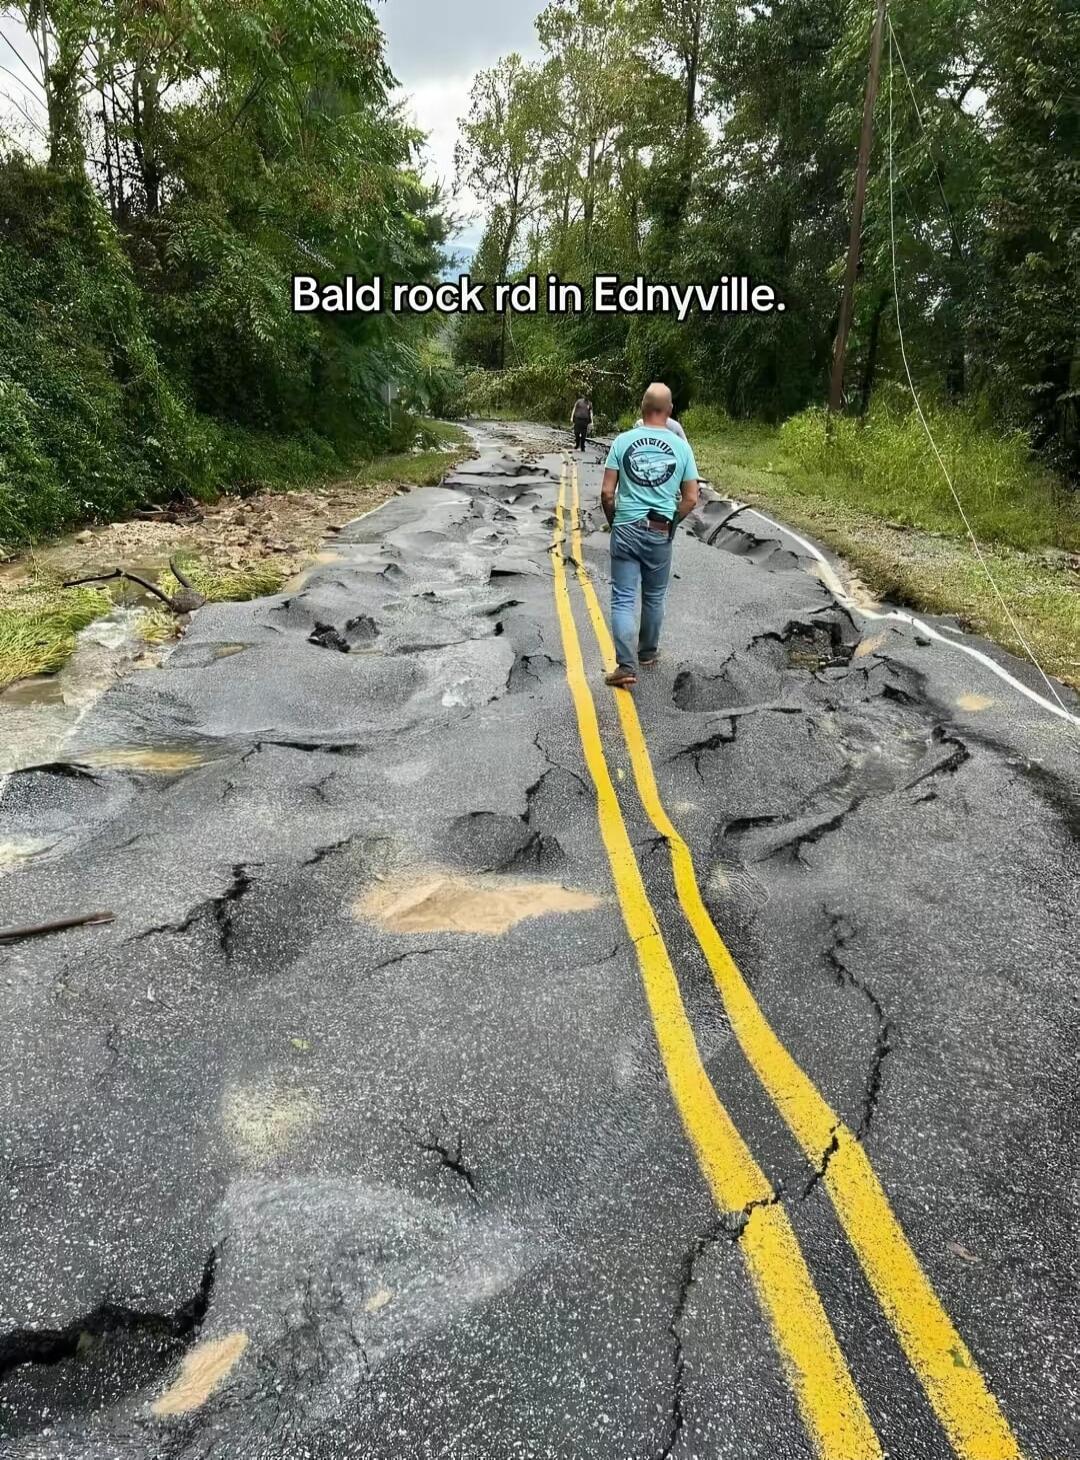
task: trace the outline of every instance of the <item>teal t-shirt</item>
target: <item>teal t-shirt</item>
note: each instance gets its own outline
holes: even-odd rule
[[[616,498],[615,524],[640,520],[651,509],[673,519],[683,481],[698,479],[698,470],[692,450],[686,442],[665,428],[636,427],[619,435],[612,444],[605,467],[619,471],[619,481]]]

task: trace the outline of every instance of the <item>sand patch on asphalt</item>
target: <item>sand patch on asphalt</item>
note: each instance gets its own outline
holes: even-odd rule
[[[57,845],[59,839],[50,840],[46,838],[17,837],[4,841],[0,841],[0,878],[28,861],[43,856]]]
[[[205,757],[198,751],[191,749],[162,749],[131,747],[116,747],[80,752],[76,758],[78,764],[106,768],[130,768],[165,774],[186,770],[205,763]]]
[[[319,1112],[314,1100],[301,1090],[282,1091],[271,1087],[234,1084],[227,1088],[222,1098],[221,1113],[222,1124],[236,1155],[245,1162],[257,1165],[272,1159],[286,1149],[296,1137],[311,1127]]]
[[[957,707],[970,712],[979,712],[990,708],[995,702],[992,698],[976,693],[965,693],[956,700]]]
[[[384,882],[364,893],[353,906],[354,915],[396,933],[419,933],[438,932],[501,935],[524,920],[550,915],[587,911],[599,906],[600,899],[593,894],[548,882],[510,881],[495,877],[473,878],[435,872],[424,875]]]
[[[162,1417],[189,1413],[200,1407],[228,1375],[248,1347],[249,1338],[246,1332],[238,1331],[218,1340],[209,1340],[196,1346],[184,1358],[179,1375],[172,1385],[154,1402],[153,1413]]]
[[[886,643],[886,634],[881,633],[861,640],[853,654],[853,659],[861,659],[874,653]]]

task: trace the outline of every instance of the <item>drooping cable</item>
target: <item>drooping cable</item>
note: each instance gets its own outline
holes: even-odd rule
[[[920,423],[930,445],[971,542],[978,561],[1012,630],[1027,656],[1046,684],[1053,698],[1063,711],[1067,709],[1056,688],[1034,653],[1003,596],[972,527],[926,418],[912,375],[905,345],[899,295],[895,219],[894,99],[893,76],[893,59],[898,50],[890,21],[888,125],[889,215],[891,262],[898,339],[906,377]]]

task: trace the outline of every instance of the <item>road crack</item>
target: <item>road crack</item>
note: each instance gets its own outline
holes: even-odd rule
[[[479,1204],[479,1197],[474,1172],[463,1158],[464,1142],[463,1132],[459,1129],[454,1133],[453,1146],[446,1144],[439,1136],[426,1140],[404,1126],[404,1130],[424,1154],[437,1156],[441,1168],[449,1171],[464,1183],[471,1200]],[[450,1125],[445,1113],[440,1120],[440,1131]]]
[[[833,912],[826,906],[824,910],[830,922],[829,931],[830,942],[826,950],[826,958],[839,986],[854,989],[867,1001],[875,1020],[875,1039],[865,1079],[860,1118],[855,1133],[856,1140],[862,1141],[868,1133],[875,1114],[882,1086],[884,1062],[892,1050],[893,1025],[878,997],[866,982],[852,971],[843,957],[856,932],[854,926],[844,915]],[[838,1127],[821,1171],[822,1176],[829,1160],[837,1148]]]
[[[238,905],[254,885],[245,864],[239,863],[234,865],[231,883],[224,892],[211,900],[210,905],[217,930],[219,946],[226,962],[231,962],[235,947],[235,918]]]
[[[939,726],[932,731],[931,744],[947,747],[947,751],[900,788],[905,791],[913,789],[931,778],[941,774],[955,774],[971,757],[971,753],[966,744],[956,735]]]
[[[231,960],[235,947],[235,933],[234,922],[236,907],[254,884],[248,870],[248,864],[234,864],[230,882],[222,893],[200,901],[178,921],[156,925],[133,934],[126,942],[134,942],[158,935],[184,935],[208,916],[215,927],[218,943],[227,962]]]
[[[191,1297],[170,1312],[145,1311],[106,1301],[61,1329],[17,1328],[0,1335],[0,1379],[23,1365],[51,1366],[78,1356],[89,1342],[122,1333],[142,1333],[158,1337],[173,1346],[185,1346],[198,1332],[206,1318],[216,1278],[217,1268],[224,1245],[220,1243],[209,1252],[198,1287]]]
[[[301,868],[307,868],[318,865],[333,855],[348,848],[356,839],[356,833],[334,843],[328,844],[315,848],[311,854],[299,864]]]

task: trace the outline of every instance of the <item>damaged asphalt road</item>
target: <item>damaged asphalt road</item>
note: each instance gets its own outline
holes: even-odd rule
[[[346,527],[301,584],[274,599],[205,607],[162,667],[119,682],[78,725],[55,762],[14,773],[3,792],[0,926],[110,909],[115,921],[0,948],[4,1126],[0,1150],[0,1453],[16,1460],[335,1460],[339,1457],[800,1460],[815,1453],[742,1257],[747,1211],[718,1211],[679,1122],[605,853],[570,696],[553,592],[552,540],[561,455],[543,431],[480,431],[478,460]],[[635,696],[663,801],[692,851],[708,910],[776,1033],[868,1154],[909,1242],[1029,1460],[1061,1460],[1080,1448],[1076,891],[1079,869],[1076,735],[963,654],[840,610],[801,556],[715,499],[678,542],[663,660]],[[579,632],[619,803],[707,1073],[786,1212],[884,1455],[925,1460],[956,1454],[847,1242],[825,1188],[836,1141],[808,1159],[749,1068],[676,897],[667,845],[642,813],[612,697],[575,588]],[[596,530],[599,463],[582,468],[585,566],[605,599],[607,538]]]

